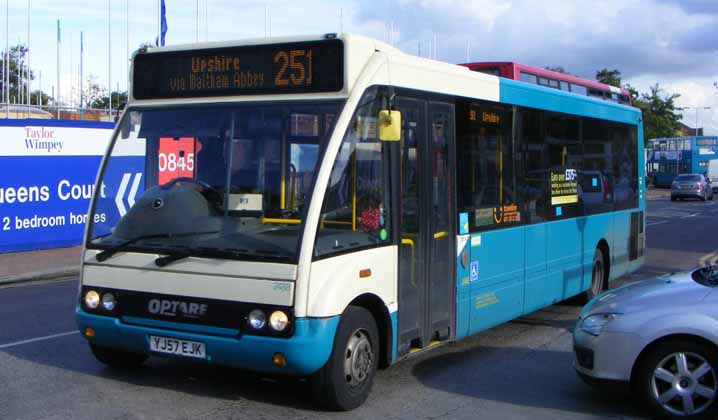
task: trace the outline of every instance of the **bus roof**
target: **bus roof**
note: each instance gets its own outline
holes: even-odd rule
[[[514,67],[519,71],[529,72],[538,76],[542,76],[552,78],[599,89],[606,90],[616,93],[631,94],[628,90],[591,80],[574,76],[567,74],[514,62],[474,62],[470,63],[460,64],[470,68],[484,68],[509,65]]]

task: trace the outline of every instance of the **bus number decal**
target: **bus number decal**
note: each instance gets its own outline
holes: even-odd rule
[[[275,54],[274,59],[274,64],[281,64],[274,80],[275,86],[290,86],[294,87],[308,85],[312,85],[313,55],[312,50],[299,49],[301,50],[280,51]]]

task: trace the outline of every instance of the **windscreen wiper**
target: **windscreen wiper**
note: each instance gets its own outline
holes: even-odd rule
[[[142,235],[128,240],[106,249],[96,255],[95,257],[97,261],[101,262],[106,260],[116,253],[139,241],[149,239],[166,238],[168,239],[176,237],[192,236],[206,234],[218,233],[220,231],[217,230],[213,231],[209,231],[186,233],[181,234],[167,233],[148,235]]]
[[[154,262],[159,267],[163,267],[171,263],[191,256],[191,252],[180,252],[172,254],[156,258]]]

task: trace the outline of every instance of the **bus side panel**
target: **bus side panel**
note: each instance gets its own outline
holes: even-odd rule
[[[470,235],[457,235],[456,278],[456,330],[455,334],[457,339],[467,336],[469,331],[470,309],[471,300],[470,273],[471,246]],[[467,261],[462,264],[462,256],[465,252],[468,257]]]
[[[469,333],[475,333],[516,317],[522,315],[524,292],[524,227],[512,228],[473,234],[471,241],[471,263],[474,267],[469,270],[471,289],[470,316]],[[471,270],[477,270],[473,276]]]
[[[613,213],[614,222],[613,231],[614,232],[611,256],[610,281],[626,274],[628,268],[630,224],[630,211],[623,211],[621,212]]]
[[[524,228],[525,232],[525,281],[524,304],[524,313],[532,312],[550,304],[554,301],[545,291],[545,286],[547,282],[546,254],[547,248],[547,224],[543,223],[539,224],[529,225]]]
[[[585,225],[583,233],[582,249],[583,255],[583,273],[582,290],[587,290],[590,286],[591,282],[593,258],[597,245],[601,239],[605,239],[610,248],[609,251],[612,255],[614,249],[609,246],[613,241],[613,216],[610,212],[583,217]]]
[[[543,293],[547,294],[552,304],[566,298],[577,294],[581,291],[582,275],[580,241],[579,235],[585,223],[579,217],[565,220],[548,223],[547,262],[548,278]]]

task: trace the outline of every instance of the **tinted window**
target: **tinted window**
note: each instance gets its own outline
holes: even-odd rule
[[[615,178],[614,185],[615,209],[619,210],[637,207],[638,201],[638,185],[637,180],[638,176],[637,159],[637,139],[635,127],[631,127],[614,123],[609,127],[609,132],[612,143],[613,153],[613,174]]]
[[[529,73],[521,72],[520,75],[520,80],[526,82],[534,84],[537,84],[537,76]]]
[[[544,86],[549,86],[550,84],[550,79],[543,77],[538,77],[538,84]]]
[[[608,125],[606,121],[589,118],[583,118],[583,139],[584,155],[583,170],[581,174],[582,202],[585,214],[596,214],[613,210],[613,161],[612,144],[609,134]]]
[[[358,108],[348,127],[334,163],[325,195],[315,247],[315,254],[319,256],[359,247],[377,246],[390,243],[390,227],[388,175],[389,169],[386,148],[389,143],[381,142],[377,139],[377,117],[379,110],[386,106],[379,90],[374,88],[367,91],[361,101],[365,106]]]
[[[518,137],[521,145],[521,154],[524,162],[522,180],[520,187],[526,218],[526,223],[537,223],[546,221],[550,205],[549,192],[548,147],[543,136],[543,112],[536,110],[521,108],[517,120]]]
[[[676,181],[687,182],[696,182],[700,181],[700,175],[691,175],[683,174],[685,175],[680,175],[675,178]]]
[[[485,230],[514,225],[521,221],[514,177],[514,151],[511,133],[512,125],[512,111],[510,107],[498,104],[478,103],[459,101],[457,105],[457,146],[460,151],[457,155],[458,171],[459,211],[469,213],[470,230]]]
[[[570,116],[565,114],[551,113],[546,112],[545,117],[545,140],[548,144],[549,172],[551,208],[549,212],[549,218],[563,218],[581,215],[580,197],[581,191],[578,185],[578,178],[579,172],[582,168],[583,154],[580,138],[580,121],[578,117]]]
[[[560,81],[560,89],[564,91],[570,91],[569,83],[568,82]]]
[[[570,88],[571,92],[583,95],[587,95],[588,93],[587,88],[583,86],[571,83]]]

